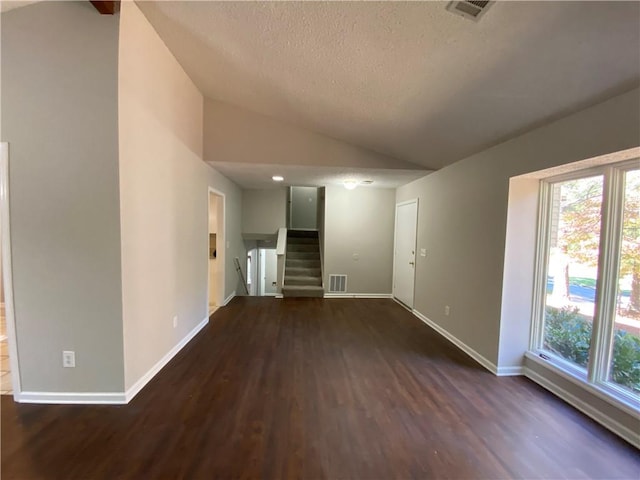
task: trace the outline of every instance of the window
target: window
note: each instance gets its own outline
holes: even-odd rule
[[[541,182],[541,205],[538,244],[537,276],[532,341],[532,348],[557,367],[584,381],[595,385],[610,395],[638,408],[640,394],[640,164],[636,160],[547,179]]]

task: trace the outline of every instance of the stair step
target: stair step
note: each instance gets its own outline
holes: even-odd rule
[[[317,230],[311,230],[307,231],[303,230],[291,230],[291,229],[287,231],[287,237],[289,238],[293,237],[300,238],[313,238],[317,239],[318,238],[318,234]]]
[[[288,237],[287,240],[287,245],[291,245],[292,244],[296,245],[307,244],[317,245],[320,243],[319,242],[318,238],[300,237]]]
[[[283,286],[283,297],[311,297],[322,298],[324,294],[324,289],[319,286]]]
[[[299,252],[293,251],[295,252],[287,252],[286,256],[288,259],[313,260],[320,260],[320,257],[319,252]]]
[[[286,276],[285,274],[284,286],[300,286],[304,285],[313,286],[322,286],[322,278],[319,276],[303,276],[299,275],[291,276],[292,275]]]
[[[315,268],[293,267],[289,267],[287,266],[285,270],[285,276],[303,276],[320,277],[321,272],[319,267]]]
[[[312,252],[316,253],[320,250],[317,244],[302,243],[300,244],[287,244],[287,252]]]
[[[313,268],[320,268],[320,259],[315,260],[303,259],[294,259],[286,258],[286,267],[290,267]]]

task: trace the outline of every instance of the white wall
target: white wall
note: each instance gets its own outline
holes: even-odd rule
[[[393,246],[395,206],[395,191],[391,189],[383,189],[364,187],[348,190],[343,187],[330,187],[325,188],[324,257],[324,277],[325,289],[329,288],[329,274],[348,274],[347,288],[349,293],[372,294],[390,294],[392,289]],[[353,258],[354,253],[358,256],[357,260]]]
[[[637,89],[543,127],[463,160],[398,189],[397,201],[420,197],[417,249],[427,248],[428,257],[417,257],[415,309],[430,319],[495,365],[502,367],[520,366],[522,359],[517,363],[498,364],[499,349],[509,349],[510,339],[505,337],[500,345],[502,289],[509,181],[510,177],[637,146],[640,142],[640,93]],[[501,357],[513,363],[517,356],[505,351]],[[444,305],[451,305],[450,317],[444,315]]]
[[[277,257],[275,249],[261,249],[263,257],[263,263],[261,263],[261,271],[262,281],[264,285],[264,293],[267,295],[275,295],[277,292],[277,285],[273,284],[277,282]]]
[[[242,201],[240,188],[202,162],[203,128],[203,97],[133,2],[123,2],[120,17],[119,103],[122,260],[125,372],[126,389],[130,387],[207,316],[208,234],[208,186],[225,194],[225,237],[230,247],[225,249],[225,296],[230,295],[236,288],[237,280],[233,266],[233,256],[245,256],[240,231]],[[178,326],[174,330],[172,323],[174,314],[179,317]]]
[[[242,228],[242,233],[255,234],[267,234],[272,235],[276,233],[278,229],[286,225],[287,187],[280,187],[271,189],[249,189],[243,190]]]
[[[22,390],[32,392],[123,392],[123,365],[119,199],[118,182],[118,135],[117,96],[118,16],[100,16],[89,2],[42,2],[1,14],[2,30],[2,140],[10,143],[10,186],[13,275],[18,348]],[[76,368],[62,368],[62,350],[76,351]]]

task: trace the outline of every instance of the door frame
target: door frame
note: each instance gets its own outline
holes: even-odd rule
[[[5,318],[7,330],[13,395],[14,401],[17,401],[22,391],[19,370],[19,361],[15,318],[13,280],[12,255],[10,225],[9,168],[9,144],[3,141],[0,145],[0,198],[2,257],[2,269],[5,305]]]
[[[418,229],[419,207],[419,198],[416,198],[401,202],[396,203],[395,209],[394,230],[393,260],[392,281],[392,298],[407,308],[409,307],[396,298],[396,259],[397,255],[396,252],[398,228],[397,222],[398,220],[398,208],[407,205],[415,203],[416,207],[416,230],[414,248],[416,262],[414,263],[413,276],[413,281],[412,304],[410,308],[413,311],[415,304],[415,278],[417,267],[417,245]]]
[[[210,294],[210,268],[209,245],[209,222],[211,205],[210,204],[210,198],[212,194],[218,196],[218,202],[222,201],[222,208],[217,204],[216,220],[217,224],[216,240],[217,246],[222,246],[222,248],[216,250],[216,260],[221,263],[217,273],[216,300],[215,298],[216,307],[222,307],[224,303],[226,268],[226,198],[224,193],[210,186],[209,185],[207,193],[207,223],[206,234],[207,282],[206,307],[207,317],[209,317],[209,306],[211,301]],[[217,212],[222,212],[221,219]]]

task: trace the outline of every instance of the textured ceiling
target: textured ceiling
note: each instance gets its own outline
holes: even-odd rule
[[[640,2],[496,2],[478,24],[445,11],[446,2],[230,2],[140,1],[139,6],[204,95],[399,159],[436,169],[554,119],[635,87],[640,81]]]
[[[0,0],[0,12],[6,12],[14,9],[26,6],[30,4],[37,3],[42,0]]]

